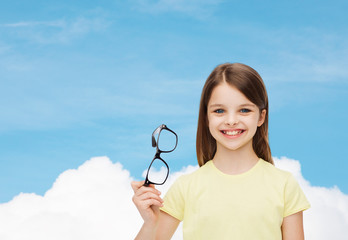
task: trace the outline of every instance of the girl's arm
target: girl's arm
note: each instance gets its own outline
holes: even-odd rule
[[[283,219],[282,230],[282,239],[285,240],[304,240],[303,220],[303,212],[301,211],[299,212],[286,217]]]
[[[157,226],[155,228],[152,226],[146,226],[146,223],[144,223],[141,229],[135,239],[135,240],[160,239],[167,240],[171,239],[177,228],[180,222],[180,221],[175,218],[164,212],[160,211],[159,221]]]
[[[171,239],[171,238],[180,222],[180,221],[166,213],[159,210],[162,205],[163,201],[160,197],[160,192],[154,188],[154,186],[147,187],[143,186],[144,181],[138,182],[132,182],[132,187],[134,191],[133,201],[137,208],[144,221],[144,223],[137,236],[135,239],[138,240]]]

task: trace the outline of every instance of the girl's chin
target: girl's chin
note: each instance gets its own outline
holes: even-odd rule
[[[225,140],[217,141],[218,149],[220,149],[222,148],[228,151],[234,151],[245,150],[245,148],[251,148],[252,150],[252,139],[248,141],[231,141]]]

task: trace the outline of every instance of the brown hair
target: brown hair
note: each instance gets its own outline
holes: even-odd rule
[[[217,66],[208,77],[203,88],[200,103],[197,132],[196,145],[197,158],[199,166],[203,165],[214,157],[216,150],[216,141],[211,134],[208,127],[207,108],[213,89],[222,82],[225,82],[236,88],[241,92],[252,102],[259,108],[261,114],[262,110],[266,110],[264,122],[257,130],[253,138],[253,148],[257,156],[272,164],[274,164],[272,159],[271,152],[269,145],[268,134],[268,98],[266,89],[263,81],[260,75],[252,68],[246,65],[239,63],[226,63]]]

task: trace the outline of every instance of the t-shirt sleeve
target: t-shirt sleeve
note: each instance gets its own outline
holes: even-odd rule
[[[284,212],[283,217],[285,217],[301,211],[303,211],[309,208],[310,208],[310,204],[295,178],[294,178],[292,174],[289,174],[289,176],[285,185],[284,194]]]
[[[160,209],[163,211],[181,221],[183,220],[184,214],[185,205],[185,201],[184,180],[184,176],[180,176],[169,189],[166,194],[163,200],[164,200],[163,207]]]

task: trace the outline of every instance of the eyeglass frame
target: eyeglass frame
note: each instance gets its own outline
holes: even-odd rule
[[[166,181],[169,175],[169,167],[165,160],[163,160],[160,156],[161,153],[169,153],[175,150],[177,146],[178,142],[178,137],[176,133],[172,130],[168,128],[165,124],[162,124],[154,130],[152,134],[152,147],[156,147],[156,151],[155,155],[148,168],[144,184],[144,186],[149,186],[150,184],[159,185],[163,185]],[[167,174],[163,182],[162,183],[158,183],[152,182],[148,179],[149,172],[153,163],[156,159],[158,159],[160,160],[164,163],[167,168]],[[173,149],[168,151],[160,150],[158,146],[160,134],[163,129],[167,130],[175,135],[176,139],[175,145]],[[157,142],[155,136],[155,135],[158,134],[157,138]]]

